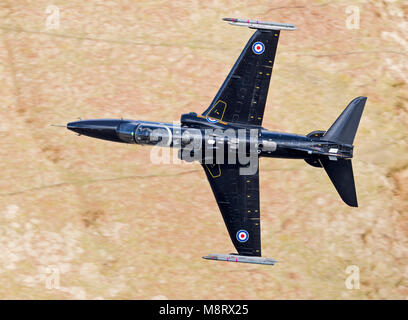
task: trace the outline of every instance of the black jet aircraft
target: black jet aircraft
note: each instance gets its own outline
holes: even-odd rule
[[[217,260],[273,265],[277,260],[261,257],[259,181],[258,161],[260,157],[293,159],[304,159],[308,164],[325,170],[341,198],[349,206],[358,207],[351,160],[353,156],[353,142],[366,101],[366,97],[358,97],[351,102],[327,131],[314,131],[306,135],[291,134],[269,131],[262,127],[265,105],[279,38],[281,30],[295,30],[295,25],[247,20],[225,18],[230,24],[249,27],[255,30],[209,107],[200,115],[194,113],[182,114],[179,126],[168,123],[115,119],[82,120],[68,123],[67,128],[81,135],[117,142],[178,148],[178,155],[182,160],[200,162],[208,179],[233,244],[238,254],[211,254],[202,258]],[[227,161],[213,156],[217,152],[226,155],[245,156],[246,161]]]

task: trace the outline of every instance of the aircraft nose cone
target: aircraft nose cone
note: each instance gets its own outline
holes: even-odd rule
[[[82,120],[68,123],[66,128],[81,135],[85,135],[91,137],[96,138],[113,141],[122,142],[119,138],[117,134],[117,127],[124,121],[115,119],[97,119],[93,120]]]

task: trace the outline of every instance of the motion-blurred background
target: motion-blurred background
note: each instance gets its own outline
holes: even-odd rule
[[[408,127],[408,3],[402,0],[388,1],[320,1],[146,0],[84,1],[36,0],[2,0],[0,7],[0,298],[111,299],[305,299],[330,298],[339,299],[408,298]],[[263,125],[268,129],[305,134],[313,130],[326,130],[353,98],[364,95],[368,100],[355,142],[354,168],[360,208],[350,208],[341,201],[323,170],[312,167],[300,160],[261,159],[261,204],[263,255],[280,261],[273,267],[206,261],[200,257],[209,253],[228,253],[234,250],[204,173],[198,164],[155,165],[150,162],[149,148],[111,143],[77,136],[63,128],[51,127],[50,124],[65,124],[78,118],[122,118],[171,122],[179,120],[180,114],[192,111],[200,113],[206,109],[253,31],[246,28],[233,27],[220,20],[224,17],[248,18],[296,24],[298,31],[281,33]],[[358,267],[361,289],[347,289],[348,266]]]

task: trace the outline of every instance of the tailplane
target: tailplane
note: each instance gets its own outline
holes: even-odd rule
[[[365,97],[358,97],[353,100],[342,113],[320,140],[335,142],[339,144],[348,144],[352,145],[354,140],[355,136],[364,108],[367,98]]]
[[[352,163],[350,159],[345,160],[341,159],[334,161],[327,159],[319,159],[319,161],[325,170],[336,189],[343,201],[348,205],[354,207],[358,207],[354,178],[353,174]]]
[[[353,148],[352,146],[365,105],[367,98],[365,97],[358,97],[353,100],[341,114],[326,133],[320,132],[317,135],[319,140],[323,141],[332,142],[340,147]],[[324,156],[316,159],[307,161],[311,165],[324,168],[329,177],[343,201],[348,205],[354,207],[358,206],[354,179],[351,159],[341,159],[334,156]],[[335,147],[333,151],[338,152]]]

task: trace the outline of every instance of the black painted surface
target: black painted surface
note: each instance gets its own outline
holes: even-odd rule
[[[232,242],[240,255],[261,256],[260,218],[259,183],[259,169],[252,175],[241,175],[239,170],[242,167],[238,165],[212,165],[202,164],[203,167],[221,212]],[[237,233],[241,230],[246,230],[250,236],[246,242],[240,242],[237,238]]]
[[[270,81],[278,43],[280,31],[270,30],[257,30],[247,43],[223,84],[207,110],[202,115],[233,123],[240,123],[248,125],[261,125],[263,117]],[[264,51],[261,55],[253,52],[253,44],[261,42],[264,46]]]

